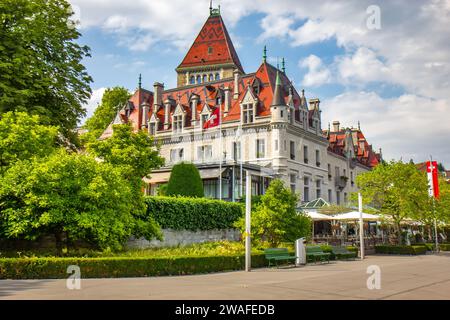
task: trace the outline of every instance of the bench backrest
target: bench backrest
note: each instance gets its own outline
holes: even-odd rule
[[[279,256],[289,256],[289,253],[287,248],[267,248],[269,249],[265,249],[264,252],[266,257]]]
[[[321,247],[319,246],[306,246],[306,252],[309,253],[323,253],[323,251]]]

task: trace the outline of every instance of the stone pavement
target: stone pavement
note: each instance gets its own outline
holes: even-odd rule
[[[283,299],[444,299],[450,299],[450,253],[442,253],[438,255],[414,256],[368,256],[366,260],[332,262],[328,264],[311,265],[294,268],[256,269],[249,273],[243,271],[189,276],[106,279],[81,279],[81,290],[67,290],[65,280],[0,280],[0,299],[179,299],[184,300],[207,299],[233,300],[246,299],[270,300]],[[381,290],[368,290],[366,283],[368,278],[367,269],[371,264],[381,267]]]

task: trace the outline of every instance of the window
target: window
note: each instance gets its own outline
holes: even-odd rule
[[[351,186],[354,186],[353,171],[350,172],[351,180]]]
[[[212,159],[212,146],[210,145],[205,145],[203,146],[199,146],[197,150],[197,156],[198,160],[204,162]]]
[[[336,191],[336,202],[339,206],[341,204],[340,195],[340,191]]]
[[[220,80],[220,77],[219,73],[216,73],[215,76],[215,80]]]
[[[256,142],[256,158],[264,158],[265,156],[265,140],[263,139],[257,139]]]
[[[195,84],[195,78],[196,77],[192,76],[191,75],[189,83],[191,84]]]
[[[317,199],[321,197],[321,180],[317,180],[316,183],[316,197]]]
[[[212,47],[208,47],[208,55],[211,55],[213,52],[213,48]]]
[[[182,148],[178,148],[174,149],[171,149],[170,152],[170,161],[174,163],[178,162],[183,160],[184,156],[184,149]]]
[[[210,82],[214,80],[213,74],[209,74],[209,80]]]
[[[240,142],[233,142],[233,160],[236,161],[240,161],[242,160],[241,155],[241,146]]]
[[[336,166],[335,169],[335,176],[337,180],[340,175],[340,170],[338,166]]]
[[[182,115],[178,115],[173,117],[173,130],[176,132],[181,132],[183,128],[183,117]]]
[[[331,203],[332,203],[332,190],[330,189],[328,189],[328,202]]]
[[[320,167],[320,151],[318,150],[316,150],[316,166],[319,167]]]
[[[150,125],[149,130],[149,134],[151,135],[155,135],[156,133],[156,127],[157,123],[155,122],[151,122]]]
[[[283,110],[280,110],[280,118],[282,119],[284,115]]]
[[[208,114],[202,114],[201,117],[201,126],[203,129],[203,126],[207,120],[208,120],[209,116]]]
[[[242,107],[243,119],[242,119],[244,124],[251,123],[255,122],[254,121],[254,115],[253,108],[253,104],[244,104]]]
[[[308,162],[308,146],[304,146],[303,150],[304,152],[304,163],[307,164]]]
[[[309,177],[304,177],[304,200],[305,202],[309,201]]]
[[[344,204],[347,204],[348,198],[347,197],[347,193],[344,193]]]
[[[290,141],[290,158],[291,160],[295,160],[295,143],[294,141]]]
[[[201,84],[201,77],[199,74],[196,79],[197,80],[197,84]]]
[[[219,199],[219,182],[218,178],[213,180],[203,180],[204,193],[206,198]],[[222,199],[226,199],[230,197],[229,190],[229,181],[225,179],[222,179]]]
[[[290,174],[290,185],[292,193],[295,193],[296,191],[296,178],[297,174],[293,173],[294,174]]]
[[[205,75],[207,74],[203,75],[203,82],[207,82],[207,75]]]
[[[285,139],[284,141],[284,151],[288,150],[287,149],[287,143]]]
[[[344,169],[343,172],[343,176],[345,176],[346,178],[347,174],[346,169]]]
[[[278,151],[279,147],[279,141],[277,138],[274,143],[276,144],[274,144],[275,148],[275,151]]]
[[[328,164],[328,179],[330,182],[332,178],[331,165],[332,164]]]

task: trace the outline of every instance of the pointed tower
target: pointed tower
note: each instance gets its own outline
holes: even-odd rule
[[[272,118],[271,121],[272,123],[277,122],[288,122],[288,107],[283,96],[283,90],[279,73],[278,69],[277,71],[276,82],[272,101],[271,106],[271,114]]]
[[[214,81],[224,78],[229,78],[233,77],[233,72],[236,68],[240,74],[244,74],[244,71],[224,23],[220,14],[220,9],[214,9],[210,8],[210,15],[201,30],[182,62],[176,69],[177,75],[177,86],[182,87],[187,85],[196,84]]]

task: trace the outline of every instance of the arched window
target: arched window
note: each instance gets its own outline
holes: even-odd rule
[[[197,84],[200,84],[201,82],[201,77],[199,74],[196,79],[197,79]]]
[[[220,77],[219,73],[216,73],[215,76],[215,80],[220,80]]]
[[[191,75],[189,83],[191,84],[195,84],[195,78],[196,77],[192,76]]]
[[[203,82],[207,82],[207,75],[205,75],[207,74],[203,75]]]
[[[213,74],[209,74],[209,80],[210,82],[214,80]]]

